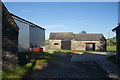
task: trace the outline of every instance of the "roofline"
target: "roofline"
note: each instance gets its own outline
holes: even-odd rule
[[[50,32],[53,33],[74,33],[72,32]]]
[[[19,19],[28,23],[32,25],[42,29],[45,30],[47,30],[35,24],[24,19],[15,15],[11,13],[10,14],[10,15],[15,17]]]
[[[70,40],[73,40],[75,37],[75,35],[99,35],[104,38],[105,41],[106,39],[102,33],[98,33],[94,34],[96,33],[91,34],[93,33],[88,34],[90,33],[86,34],[73,34],[73,31],[72,33],[74,38]],[[62,40],[60,39],[51,39],[51,37],[49,37],[49,40]],[[57,34],[52,32],[51,31],[50,35],[55,34]],[[101,41],[99,40],[94,40],[97,41]],[[65,32],[61,32],[64,33],[65,33]],[[86,40],[89,41],[91,40]],[[69,31],[68,33],[70,33]],[[66,32],[66,33],[67,33],[68,32]]]
[[[14,26],[18,31],[19,29],[19,28],[13,19],[10,13],[3,3],[4,2],[1,2],[2,8],[5,9],[8,15],[13,22]]]
[[[119,25],[113,29],[112,30],[112,31],[116,31],[116,30],[120,29],[120,25]]]
[[[72,32],[50,32],[50,34],[53,33],[51,34],[60,33],[73,33],[75,35],[79,35],[79,34],[75,34]],[[104,35],[101,33],[86,33],[87,35],[91,34],[89,35]],[[81,35],[82,34],[80,34],[80,35]],[[84,35],[84,34],[83,33],[83,35]]]
[[[90,35],[88,34],[93,35],[104,35],[101,33],[85,33],[86,35]],[[81,33],[80,35],[82,35]],[[84,35],[84,34],[83,33],[83,35]]]

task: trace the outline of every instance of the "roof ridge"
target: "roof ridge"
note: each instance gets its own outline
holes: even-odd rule
[[[2,7],[2,9],[4,9],[11,21],[12,20],[13,21],[13,25],[15,26],[12,26],[16,28],[15,29],[19,30],[19,28],[12,17],[10,13],[2,1],[0,4]]]
[[[53,33],[74,33],[72,32],[50,32]]]
[[[10,15],[21,20],[26,22],[30,24],[31,25],[33,25],[45,30],[45,28],[42,28],[42,27],[35,24],[34,23],[27,20],[15,15],[15,14],[10,13]]]
[[[72,39],[81,41],[85,40],[86,41],[93,41],[91,40],[95,41],[99,41],[100,39],[101,37],[102,39],[103,34],[98,33],[96,34],[70,34],[72,33],[69,34],[69,32],[65,32],[68,33],[68,34],[64,34],[64,32],[61,33],[59,32],[54,33],[56,32],[50,34],[50,39],[58,39],[63,40],[68,39],[72,40]],[[62,35],[62,33],[63,33],[63,34]]]
[[[85,33],[88,34],[103,34],[101,33]]]

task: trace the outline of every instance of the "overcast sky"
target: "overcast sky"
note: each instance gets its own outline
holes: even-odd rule
[[[8,2],[4,4],[10,12],[16,15],[34,23],[45,28],[46,30],[46,39],[50,38],[49,37],[49,33],[52,32],[69,32],[78,33],[82,31],[83,30],[87,31],[87,33],[102,33],[107,39],[108,37],[108,32],[111,38],[115,36],[115,33],[111,30],[117,25],[118,21],[118,3],[116,2],[16,2],[18,3],[12,2]]]

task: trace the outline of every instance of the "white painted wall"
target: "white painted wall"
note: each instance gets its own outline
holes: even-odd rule
[[[49,40],[49,44],[51,49],[61,49],[61,40]],[[58,45],[54,45],[54,43],[58,43]]]
[[[29,36],[30,40],[30,48],[34,47],[38,46],[36,47],[41,47],[45,46],[45,30],[41,29],[42,28],[30,26],[29,28],[30,34],[30,38]]]
[[[18,26],[19,28],[18,42],[18,52],[25,52],[29,51],[29,45],[30,47],[29,42],[29,25],[25,23],[21,22],[18,20],[14,19],[14,20]]]

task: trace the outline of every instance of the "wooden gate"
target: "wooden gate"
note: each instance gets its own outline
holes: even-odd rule
[[[67,50],[71,50],[71,41],[61,41],[61,49]]]

